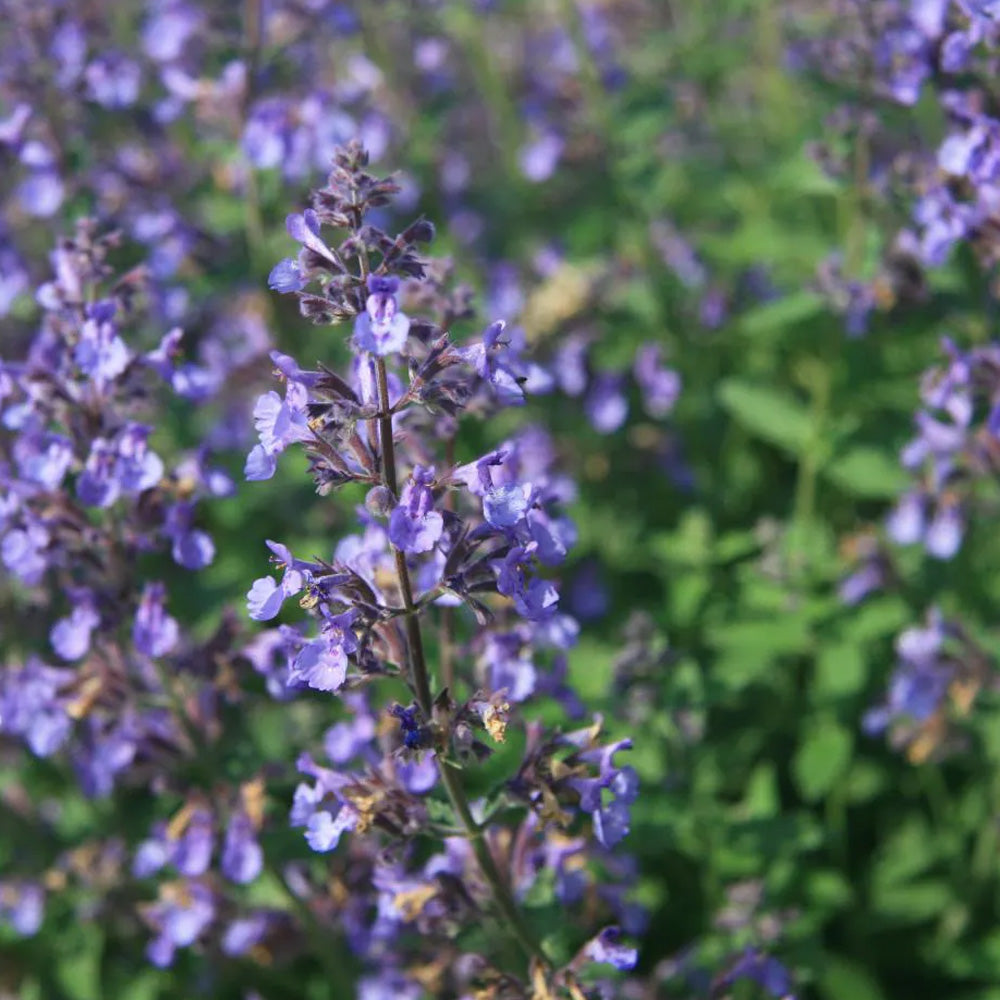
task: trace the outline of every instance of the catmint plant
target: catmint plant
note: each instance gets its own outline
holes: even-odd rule
[[[11,659],[0,666],[0,737],[21,743],[32,756],[70,768],[84,797],[122,802],[145,788],[156,790],[153,830],[137,844],[102,838],[103,830],[86,828],[93,837],[52,858],[31,847],[39,867],[33,880],[25,863],[18,878],[0,882],[0,920],[22,935],[36,934],[45,919],[45,894],[78,882],[87,887],[98,908],[116,908],[115,893],[127,885],[140,904],[131,911],[153,931],[147,954],[154,965],[170,965],[176,950],[213,936],[228,954],[242,953],[288,917],[279,911],[241,906],[238,888],[258,878],[264,861],[258,838],[264,819],[264,786],[256,776],[229,783],[199,759],[221,740],[239,648],[231,619],[224,618],[211,636],[198,638],[176,618],[167,578],[206,569],[214,561],[215,543],[201,524],[201,505],[231,496],[233,483],[203,449],[170,462],[155,441],[165,399],[188,396],[197,367],[182,358],[180,329],[144,345],[141,306],[149,290],[142,267],[116,278],[108,261],[121,240],[85,220],[52,253],[53,278],[37,290],[42,320],[24,358],[0,360],[0,557],[11,586],[5,600],[27,612],[28,627],[11,642]],[[80,852],[95,852],[108,860],[69,877]],[[27,822],[47,829],[45,810],[25,809]],[[247,919],[260,929],[255,938],[232,928]]]
[[[255,581],[246,598],[250,617],[271,622],[295,599],[308,619],[274,629],[260,668],[272,675],[283,657],[287,672],[273,680],[275,693],[339,699],[350,713],[328,733],[323,752],[332,767],[304,754],[290,819],[317,853],[349,850],[369,870],[346,919],[352,948],[368,960],[383,991],[463,995],[477,987],[483,996],[585,995],[594,962],[628,970],[637,957],[610,926],[589,940],[585,924],[547,937],[525,907],[545,871],[555,874],[554,899],[576,909],[585,898],[633,931],[642,921],[624,890],[629,877],[610,853],[627,836],[638,776],[626,762],[630,739],[608,741],[599,718],[572,730],[544,726],[530,706],[547,695],[577,717],[583,708],[566,681],[566,654],[579,628],[562,609],[554,571],[562,564],[575,532],[562,510],[573,486],[555,471],[552,447],[544,433],[526,428],[480,456],[463,455],[462,421],[489,420],[499,407],[523,404],[527,364],[500,320],[468,344],[453,341],[453,329],[472,317],[468,292],[452,285],[449,265],[425,258],[419,248],[434,237],[433,225],[420,218],[394,237],[370,222],[370,212],[388,203],[397,185],[368,172],[368,154],[355,142],[338,152],[326,186],[313,193],[310,207],[287,218],[288,233],[302,248],[271,271],[271,287],[297,296],[303,316],[343,334],[354,355],[343,375],[324,363],[305,370],[286,354],[271,355],[284,390],[261,395],[253,412],[259,439],[246,460],[248,480],[271,478],[282,453],[293,445],[304,449],[318,495],[353,485],[364,491],[355,533],[339,539],[331,553],[295,554],[279,541],[268,541],[274,572]],[[485,794],[482,772],[497,749],[508,775]],[[468,932],[479,913],[503,930],[493,945]],[[361,899],[376,899],[374,924],[363,913]],[[500,747],[516,729],[520,751]]]

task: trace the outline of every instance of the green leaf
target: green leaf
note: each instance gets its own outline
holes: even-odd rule
[[[892,887],[908,881],[928,868],[935,861],[937,841],[932,835],[927,823],[922,819],[914,817],[898,827],[883,840],[872,876],[873,887],[877,889]]]
[[[103,936],[98,924],[79,925],[67,943],[67,950],[58,956],[56,968],[56,977],[69,1000],[97,1000],[101,997],[100,978],[100,960]]]
[[[796,457],[802,454],[810,439],[810,419],[806,406],[793,397],[768,387],[756,385],[740,379],[731,378],[724,381],[717,391],[719,402],[730,414],[737,423],[753,436],[777,447]]]
[[[848,643],[824,644],[818,655],[814,680],[811,690],[815,702],[821,703],[828,699],[837,699],[856,694],[865,687],[868,677],[867,664],[861,650],[856,645]]]
[[[823,474],[840,489],[855,496],[873,499],[895,499],[905,488],[908,480],[895,457],[873,446],[856,446],[828,463],[823,470]]]
[[[753,335],[764,333],[801,323],[814,317],[825,310],[825,300],[819,295],[808,290],[783,297],[748,310],[742,315],[741,326],[743,332]]]
[[[793,759],[792,769],[795,780],[803,797],[809,801],[814,801],[824,796],[833,786],[846,769],[853,749],[853,734],[833,720],[822,722],[808,733]]]
[[[830,956],[825,959],[819,981],[819,987],[822,994],[828,1000],[885,1000],[885,996],[877,982],[862,966],[838,957]]]
[[[939,917],[951,898],[951,888],[946,881],[939,879],[926,879],[902,885],[875,887],[872,893],[872,905],[881,916],[888,917],[901,924],[921,922]]]

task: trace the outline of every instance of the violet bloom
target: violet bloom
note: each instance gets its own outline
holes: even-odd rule
[[[365,310],[355,320],[354,343],[360,349],[379,356],[384,356],[401,351],[405,345],[410,325],[409,317],[399,310],[397,295],[399,281],[396,277],[370,275],[367,280],[368,295]]]
[[[163,533],[171,542],[171,553],[174,560],[178,565],[191,570],[200,570],[211,564],[215,555],[215,544],[206,532],[192,527],[194,503],[184,502],[171,505],[167,508],[164,520]]]
[[[195,877],[204,874],[210,866],[214,842],[213,816],[206,808],[195,807],[192,811],[185,827],[173,848],[171,860],[179,872],[188,877]]]
[[[286,219],[286,230],[290,236],[305,247],[340,268],[337,257],[323,241],[320,235],[321,225],[315,210],[307,209],[301,214],[290,214]]]
[[[87,67],[84,74],[90,99],[108,109],[119,109],[132,106],[137,101],[141,85],[141,69],[136,62],[117,53],[109,53],[92,61]]]
[[[48,566],[46,551],[51,540],[50,532],[41,524],[32,521],[24,527],[6,532],[0,545],[0,558],[6,568],[28,586],[35,586],[40,582]]]
[[[44,916],[44,890],[39,883],[21,881],[0,881],[0,925],[7,924],[21,937],[32,937],[40,929]]]
[[[246,884],[256,879],[263,869],[263,852],[256,838],[254,827],[249,817],[244,812],[238,812],[231,818],[225,837],[221,861],[221,870],[226,877],[239,884]]]
[[[651,418],[658,419],[666,416],[672,411],[680,393],[681,383],[679,374],[661,365],[661,347],[653,342],[641,346],[636,353],[633,369],[634,376],[640,389],[644,409]]]
[[[357,651],[358,641],[351,626],[358,613],[354,608],[344,613],[327,619],[322,626],[320,638],[305,643],[293,662],[289,675],[289,682],[301,681],[314,689],[324,691],[336,691],[342,686],[346,678],[349,655]]]
[[[275,472],[277,456],[293,443],[307,441],[311,438],[306,411],[308,393],[306,385],[302,381],[288,380],[284,401],[275,391],[269,391],[258,398],[253,414],[260,442],[249,454],[245,467],[246,480],[255,481],[270,479]]]
[[[477,372],[480,377],[491,386],[498,401],[503,405],[522,405],[525,401],[523,384],[526,380],[515,370],[518,363],[515,353],[511,349],[511,339],[505,334],[506,326],[505,321],[494,321],[484,332],[481,341],[462,348],[457,348],[456,353]]]
[[[549,130],[535,137],[519,151],[518,162],[523,175],[532,182],[539,183],[549,179],[555,171],[564,148],[564,140]]]
[[[273,290],[283,293],[295,292],[303,289],[306,284],[299,262],[290,258],[284,258],[271,271],[268,278],[268,286]]]
[[[248,917],[236,919],[227,928],[221,940],[221,949],[226,956],[233,957],[244,955],[260,943],[271,928],[272,922],[269,914],[265,912],[257,912]]]
[[[77,591],[71,595],[76,603],[70,615],[57,621],[50,632],[50,641],[54,650],[63,659],[69,661],[76,660],[85,655],[90,648],[91,634],[99,623],[100,619],[95,606],[93,595],[87,591]]]
[[[416,465],[409,481],[402,491],[399,502],[390,515],[388,532],[390,540],[396,548],[407,553],[414,554],[431,551],[443,534],[443,516],[433,509],[433,494],[430,488],[434,476],[433,471]]]
[[[148,447],[147,441],[151,428],[137,424],[128,424],[119,433],[115,441],[95,437],[83,470],[77,481],[77,494],[84,503],[104,508],[112,506],[122,494],[138,494],[158,484],[164,473],[163,461]]]
[[[295,559],[285,545],[267,539],[266,545],[271,549],[276,566],[285,570],[281,582],[277,584],[272,576],[256,579],[247,596],[248,609],[250,617],[259,621],[271,620],[278,615],[285,599],[296,595],[304,588],[310,578],[307,568],[311,565]]]
[[[941,650],[947,635],[947,629],[938,612],[932,612],[927,626],[907,629],[897,639],[896,650],[899,661],[893,674],[885,703],[867,714],[864,727],[869,734],[876,734],[899,719],[922,722],[931,717],[941,706],[955,672]]]
[[[604,929],[584,947],[583,954],[592,961],[604,964],[609,964],[621,971],[628,971],[635,967],[638,956],[637,949],[621,944],[619,940],[621,930],[617,927],[609,927]]]
[[[417,717],[417,706],[404,707],[396,704],[389,709],[390,714],[399,720],[404,747],[412,750],[422,748],[426,743],[426,734]]]
[[[162,888],[160,900],[148,908],[147,919],[158,931],[158,936],[148,945],[146,953],[150,961],[159,968],[165,968],[171,965],[177,948],[187,947],[194,943],[212,922],[215,916],[215,902],[212,892],[207,886],[197,882],[171,884]]]
[[[529,484],[493,487],[483,496],[483,511],[486,521],[492,526],[500,530],[511,530],[523,520],[530,506],[529,498],[531,491]]]
[[[722,977],[720,985],[729,986],[739,980],[749,980],[764,990],[766,994],[778,1000],[794,1000],[791,978],[788,972],[778,960],[748,947],[742,955]]]
[[[39,436],[29,435],[22,437],[15,443],[14,450],[20,473],[25,480],[48,490],[58,489],[74,459],[72,443],[67,437],[53,433],[47,433]]]
[[[291,826],[306,827],[305,837],[311,849],[324,854],[336,848],[343,833],[356,827],[359,815],[354,808],[339,798],[339,790],[351,780],[348,776],[316,765],[307,754],[303,754],[298,761],[298,771],[312,775],[316,780],[315,787],[301,782],[295,790],[290,818]]]
[[[381,968],[376,974],[362,977],[358,984],[357,1000],[417,1000],[424,995],[424,989],[419,983],[406,977],[400,970],[391,968]]]
[[[585,411],[594,429],[603,434],[611,434],[623,426],[628,414],[628,403],[623,392],[623,378],[619,375],[608,373],[602,373],[595,378],[585,401]]]
[[[52,152],[39,141],[26,142],[18,158],[30,170],[18,187],[16,192],[20,206],[26,213],[37,218],[49,218],[55,214],[63,203],[65,188],[58,172],[56,160]]]
[[[505,690],[507,698],[513,702],[522,702],[535,693],[538,675],[531,653],[531,647],[519,632],[487,634],[481,661],[489,669],[490,684],[493,691]]]
[[[74,677],[71,671],[51,667],[34,658],[18,669],[8,669],[0,674],[0,732],[20,736],[37,756],[45,758],[52,755],[64,744],[70,733],[72,723],[67,710],[67,700],[62,691]]]
[[[76,484],[77,495],[82,502],[88,505],[100,507],[109,507],[117,500],[120,493],[120,484],[117,478],[117,451],[111,442],[102,438],[96,438],[92,441],[90,453]]]
[[[531,620],[540,620],[554,614],[557,609],[559,597],[557,589],[549,581],[538,578],[527,580],[523,569],[537,549],[537,544],[533,542],[525,546],[513,546],[498,566],[497,587],[499,593],[512,599],[520,615]]]
[[[148,583],[145,587],[137,610],[133,630],[133,640],[137,650],[145,655],[155,658],[165,656],[176,646],[179,636],[179,629],[177,621],[166,613],[164,605],[166,591],[163,583]]]
[[[116,307],[115,301],[107,300],[88,306],[88,318],[81,327],[79,339],[74,352],[74,359],[80,370],[102,388],[123,373],[131,361],[132,356],[113,323]]]
[[[926,525],[925,512],[926,501],[922,493],[910,491],[902,496],[887,519],[886,526],[889,536],[896,544],[905,545],[916,543],[923,537]]]
[[[632,767],[616,767],[613,762],[614,755],[620,750],[632,748],[632,740],[624,739],[596,751],[588,751],[580,756],[585,760],[598,760],[600,764],[599,776],[591,779],[583,778],[570,779],[570,783],[580,794],[580,808],[592,815],[595,835],[602,845],[608,848],[615,847],[629,832],[629,807],[638,797],[638,776]],[[606,791],[610,793],[609,798],[604,795]]]

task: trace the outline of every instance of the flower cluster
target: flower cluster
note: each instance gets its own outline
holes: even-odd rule
[[[264,864],[257,836],[263,822],[262,785],[250,780],[210,801],[205,777],[192,778],[192,762],[220,737],[237,654],[232,627],[225,622],[206,640],[192,636],[173,615],[167,578],[207,568],[214,560],[215,542],[200,524],[202,503],[231,496],[234,486],[227,474],[211,465],[205,449],[170,460],[155,440],[166,397],[187,397],[197,366],[182,359],[180,329],[144,344],[142,303],[149,292],[141,267],[115,280],[108,260],[121,240],[85,221],[52,252],[53,278],[37,290],[42,321],[23,358],[0,359],[0,554],[11,586],[3,593],[11,608],[29,609],[28,626],[11,646],[10,660],[0,665],[0,736],[23,743],[34,756],[71,766],[83,796],[120,801],[144,788],[156,788],[158,815],[182,800],[171,819],[156,820],[153,836],[133,845],[118,842],[95,894],[103,907],[131,878],[143,883],[168,871],[174,878],[158,885],[159,902],[140,909],[155,933],[148,955],[158,965],[169,964],[176,948],[192,945],[212,928],[227,954],[243,953],[254,940],[226,944],[236,921],[263,920],[268,911],[244,907],[224,885],[241,886],[258,878]],[[5,882],[0,890],[0,919],[25,936],[38,932],[43,920],[43,884],[52,890],[66,887],[66,855],[53,861],[40,853],[36,863],[49,866],[42,879]],[[221,841],[216,874],[211,871],[215,838]],[[125,858],[135,848],[131,872]]]
[[[925,373],[920,393],[924,406],[916,415],[917,434],[902,452],[902,464],[915,476],[915,486],[900,499],[887,524],[890,537],[899,545],[922,543],[929,554],[940,559],[950,559],[960,550],[965,532],[965,525],[978,493],[994,482],[1000,459],[1000,350],[994,345],[963,351],[947,339],[943,346],[948,364]]]
[[[418,246],[433,237],[433,227],[420,219],[393,237],[367,220],[395,191],[395,184],[367,172],[367,154],[355,143],[338,152],[327,186],[313,193],[311,208],[287,218],[287,228],[302,250],[273,269],[271,287],[297,295],[302,314],[319,323],[350,323],[353,360],[344,376],[323,365],[307,371],[286,355],[272,355],[285,392],[263,394],[254,411],[259,440],[245,463],[248,480],[272,477],[280,454],[294,444],[304,448],[318,494],[357,483],[367,492],[358,534],[342,537],[329,557],[297,558],[283,543],[268,542],[279,573],[256,580],[247,597],[250,617],[268,622],[296,595],[314,624],[279,626],[270,645],[284,651],[286,689],[340,693],[353,714],[326,735],[330,769],[304,754],[291,819],[317,853],[333,851],[347,834],[357,854],[369,843],[372,887],[379,895],[377,922],[358,927],[354,948],[399,982],[420,983],[407,927],[420,931],[425,956],[433,939],[444,956],[461,949],[461,914],[482,908],[492,913],[530,957],[535,980],[572,989],[588,960],[627,969],[635,959],[607,930],[571,959],[547,954],[520,907],[547,864],[560,870],[555,895],[566,904],[592,894],[628,928],[639,929],[623,883],[601,885],[587,871],[586,856],[603,857],[627,835],[637,774],[618,760],[631,741],[605,742],[600,722],[579,731],[547,733],[531,722],[522,762],[486,803],[469,801],[465,776],[503,745],[520,706],[547,693],[576,714],[580,706],[566,682],[564,652],[575,640],[578,626],[561,608],[558,586],[548,573],[562,563],[575,535],[560,507],[573,496],[571,484],[554,473],[551,444],[539,431],[522,431],[472,461],[456,462],[463,419],[522,402],[530,367],[499,321],[469,345],[457,346],[449,330],[472,314],[466,296],[449,291],[446,268],[421,256]],[[431,993],[467,988],[470,978],[516,988],[493,955],[471,955],[442,965]],[[445,852],[422,861],[415,844],[440,835],[442,824],[465,835],[445,839]],[[372,708],[376,685],[408,688],[412,702]],[[670,389],[657,383],[649,389],[657,399]],[[397,843],[388,863],[384,845]],[[324,227],[340,236],[328,242]]]

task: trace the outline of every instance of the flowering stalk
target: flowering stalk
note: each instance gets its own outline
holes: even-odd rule
[[[516,903],[495,863],[480,826],[474,818],[458,773],[447,760],[437,759],[439,773],[451,803],[471,843],[481,870],[491,888],[496,904],[513,935],[528,955],[549,966],[549,960],[525,924]],[[433,716],[433,701],[419,618],[415,612],[412,586],[404,552],[393,545],[396,570],[406,613],[406,625],[412,686],[424,719]],[[398,501],[398,491],[387,373],[384,359],[380,357],[375,361],[380,415],[378,419],[382,463],[383,483]]]
[[[563,651],[574,642],[578,626],[560,610],[558,589],[540,570],[560,564],[572,539],[572,524],[555,510],[567,487],[549,472],[551,449],[538,431],[511,440],[471,463],[435,469],[434,441],[454,442],[459,416],[523,402],[526,365],[499,321],[488,327],[480,342],[454,346],[447,328],[471,313],[466,295],[449,290],[447,266],[419,257],[414,247],[434,233],[421,219],[394,238],[366,222],[367,210],[387,201],[395,185],[367,174],[364,150],[354,144],[338,153],[327,187],[313,194],[313,208],[287,219],[288,232],[303,245],[298,258],[281,261],[270,274],[272,288],[297,293],[303,314],[321,323],[353,319],[355,361],[347,378],[325,368],[306,372],[285,355],[273,355],[287,391],[263,395],[254,410],[260,441],[247,458],[247,479],[270,478],[280,453],[295,443],[305,447],[319,494],[352,482],[367,486],[362,535],[339,541],[332,559],[300,560],[278,542],[268,542],[284,574],[257,580],[247,597],[251,616],[263,622],[277,617],[286,598],[298,595],[319,626],[314,639],[301,627],[280,626],[268,641],[285,650],[289,669],[282,697],[306,689],[340,693],[356,714],[329,732],[326,753],[339,765],[358,758],[368,762],[365,773],[322,767],[305,754],[298,768],[316,782],[299,784],[291,817],[315,852],[330,852],[350,830],[359,851],[372,831],[387,837],[397,864],[386,871],[383,848],[373,857],[372,874],[384,920],[420,929],[422,956],[438,948],[453,983],[437,982],[439,991],[468,989],[470,976],[513,982],[481,954],[459,963],[451,912],[486,904],[530,959],[531,977],[578,997],[577,974],[590,961],[630,968],[635,952],[617,943],[617,928],[607,928],[567,962],[546,954],[525,919],[519,901],[545,865],[554,865],[564,906],[594,890],[626,919],[625,885],[591,885],[583,866],[588,849],[602,862],[628,831],[628,810],[637,793],[635,772],[613,760],[631,741],[601,745],[601,721],[573,733],[546,732],[536,723],[526,724],[527,748],[518,772],[504,784],[480,821],[459,773],[492,754],[478,732],[500,744],[520,704],[541,693],[551,693],[574,715],[582,709],[563,679]],[[430,675],[421,619],[463,606],[471,611],[479,629],[454,647],[474,668],[461,678],[471,695],[457,703],[452,678],[437,691]],[[387,750],[370,742],[378,728],[366,694],[381,677],[403,679],[415,698],[410,706],[391,704],[385,714],[399,724]],[[445,838],[446,852],[414,870],[412,838],[421,833]],[[383,934],[375,924],[357,941],[356,949],[384,967]],[[381,982],[412,982],[404,940],[392,967],[381,970]],[[568,833],[578,812],[591,817],[597,845]],[[348,232],[338,246],[329,246],[320,234],[323,222]],[[403,297],[424,306],[435,318],[412,317],[402,310]],[[451,809],[431,797],[440,784]],[[527,813],[513,828],[503,821],[519,812]],[[407,384],[397,375],[399,359],[406,362]],[[557,651],[546,677],[545,650]],[[453,882],[442,883],[437,873],[443,864]]]

